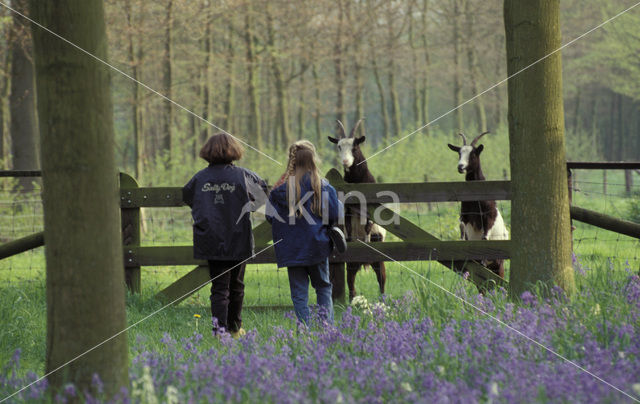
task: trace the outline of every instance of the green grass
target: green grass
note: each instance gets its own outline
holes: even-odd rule
[[[0,260],[0,317],[3,325],[0,329],[0,363],[5,363],[16,349],[22,349],[22,371],[34,370],[41,375],[44,370],[46,319],[45,275],[43,247],[5,260]],[[623,277],[627,267],[636,272],[640,266],[638,255],[638,240],[575,222],[574,249],[587,275],[578,277],[579,288],[597,291],[581,303],[588,307],[614,307],[618,297],[607,295],[607,277]],[[423,181],[426,174],[430,181],[463,180],[454,168],[456,157],[446,149],[446,143],[455,141],[451,136],[437,135],[413,137],[370,161],[371,170],[386,182]],[[276,269],[275,265],[249,265],[245,276],[246,290],[244,320],[246,327],[270,335],[273,325],[292,325],[282,309],[265,309],[256,307],[291,305],[286,270]],[[136,340],[143,339],[160,349],[159,340],[166,331],[178,338],[191,335],[195,329],[194,313],[202,315],[198,325],[201,330],[207,328],[210,320],[208,288],[204,288],[177,306],[168,307],[129,332],[132,354],[136,352]],[[624,196],[623,173],[609,171],[607,195],[602,194],[602,172],[578,171],[574,205],[627,219],[637,199]],[[3,231],[0,243],[42,230],[42,210],[37,191],[30,195],[18,195],[12,191],[13,184],[3,179],[0,196],[0,227]],[[145,209],[142,245],[187,245],[191,243],[191,227],[189,210],[185,208]],[[408,291],[419,291],[433,318],[445,318],[459,312],[459,302],[413,275],[399,264],[387,263],[387,293],[393,297],[400,297]],[[454,240],[458,238],[458,203],[435,203],[429,204],[404,204],[395,208],[405,217],[441,239]],[[162,306],[152,296],[193,267],[143,267],[141,296],[127,296],[128,321],[131,325]],[[438,263],[411,262],[404,265],[449,290],[464,287],[470,294],[476,290]],[[500,134],[486,139],[485,160],[492,157],[494,164],[485,168],[488,179],[502,179],[508,171],[506,135]],[[201,164],[193,161],[171,170],[157,167],[140,185],[183,185]],[[378,297],[378,287],[374,273],[369,269],[359,272],[356,282],[357,291],[372,301]],[[251,159],[248,154],[245,164],[273,182],[283,169],[260,159]],[[323,168],[324,173],[333,165],[333,151],[322,144],[321,153],[325,162]],[[508,225],[511,219],[510,202],[502,200],[498,205]],[[410,152],[424,156],[418,169],[414,160],[404,158]],[[373,149],[368,145],[364,153],[370,155]],[[338,316],[343,307],[336,307]],[[311,290],[311,302],[316,298]]]

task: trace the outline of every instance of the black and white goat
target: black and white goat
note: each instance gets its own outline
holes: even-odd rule
[[[365,140],[365,136],[354,137],[358,127],[362,121],[362,119],[355,124],[348,137],[343,123],[338,120],[340,139],[328,137],[329,141],[336,144],[344,170],[344,181],[350,183],[372,183],[376,182],[374,177],[369,170],[360,146]],[[367,242],[383,242],[387,231],[370,220],[362,217],[365,213],[356,208],[347,206],[345,213],[345,225],[348,241],[359,240]],[[350,300],[356,296],[355,281],[356,274],[362,266],[368,263],[347,263],[347,280]],[[379,285],[380,293],[385,294],[386,271],[384,262],[370,263],[375,273]]]
[[[508,239],[509,235],[502,217],[494,201],[462,201],[461,205],[460,224],[461,238],[465,240],[503,240]],[[459,159],[457,167],[459,173],[466,173],[465,181],[480,181],[485,180],[480,163],[480,155],[483,150],[483,145],[476,146],[479,139],[489,132],[485,132],[477,136],[468,146],[466,136],[460,132],[464,145],[460,147],[448,144],[449,148],[459,154]],[[504,277],[504,260],[499,259],[485,263],[488,268],[501,277]]]

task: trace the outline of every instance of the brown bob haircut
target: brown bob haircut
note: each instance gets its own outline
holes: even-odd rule
[[[241,144],[230,135],[226,133],[218,133],[211,136],[200,150],[199,156],[211,164],[229,164],[241,158],[243,154],[244,150]]]

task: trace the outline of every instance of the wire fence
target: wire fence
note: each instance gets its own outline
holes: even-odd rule
[[[631,221],[640,219],[640,185],[625,184],[623,172],[610,172],[606,182],[601,173],[594,171],[580,172],[572,178],[573,205]],[[585,224],[574,222],[573,240],[577,271],[585,271],[601,264],[615,268],[637,270],[640,266],[637,239],[601,229]],[[15,179],[0,177],[0,242],[5,243],[43,230],[42,194],[38,188],[29,192],[20,192]],[[189,209],[185,207],[166,208],[143,208],[141,212],[141,246],[175,246],[192,244],[192,221]],[[459,218],[460,202],[433,202],[429,203],[406,203],[390,207],[404,217],[441,240],[456,240],[460,238]],[[277,268],[275,264],[247,265],[245,276],[245,305],[250,306],[290,305],[290,296],[286,268]],[[29,283],[44,288],[45,273],[44,249],[41,247],[0,261],[0,282],[5,286],[22,286]],[[166,267],[142,267],[143,295],[153,295],[193,269],[193,265]],[[392,263],[387,263],[387,292],[400,294],[415,287],[412,276],[399,269]],[[451,282],[452,272],[443,266],[429,262],[408,263],[417,271],[445,284]],[[378,295],[378,285],[374,272],[367,268],[359,273],[356,282],[357,293],[373,297]],[[511,221],[511,203],[507,201],[498,201],[497,205],[509,229]],[[208,287],[189,298],[195,304],[208,304]],[[254,219],[254,226],[264,219],[257,215]],[[388,232],[387,240],[400,241]]]
[[[44,230],[42,196],[38,184],[34,182],[35,190],[25,191],[16,178],[0,178],[0,245]],[[45,278],[44,249],[40,247],[0,261],[0,282],[6,286],[20,286],[28,283],[43,287]]]

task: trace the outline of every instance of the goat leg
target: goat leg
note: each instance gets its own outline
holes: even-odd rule
[[[357,263],[347,263],[347,283],[349,291],[349,302],[356,296],[355,281],[356,275],[360,268],[361,264]]]
[[[385,293],[386,275],[386,270],[384,262],[376,262],[371,264],[374,271],[379,285],[380,293],[383,294]]]

